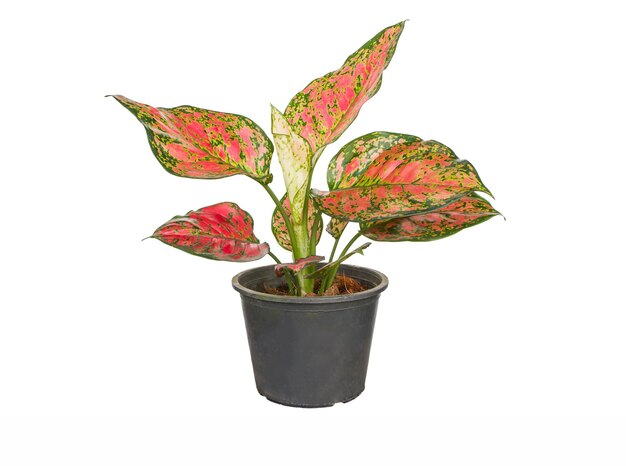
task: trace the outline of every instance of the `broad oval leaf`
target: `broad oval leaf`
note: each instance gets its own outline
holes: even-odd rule
[[[371,224],[361,224],[361,230],[366,237],[373,240],[390,242],[407,241],[432,241],[450,236],[464,229],[484,222],[495,216],[500,215],[487,200],[475,194],[471,194],[436,210],[405,217],[392,219]]]
[[[127,109],[145,126],[150,146],[157,159],[168,172],[177,176],[192,178],[215,179],[240,174],[244,174],[260,181],[267,182],[271,181],[270,164],[273,148],[271,142],[261,128],[251,120],[241,115],[220,112],[189,106],[181,106],[169,109],[165,108],[157,108],[131,100],[121,95],[115,95],[114,98]]]
[[[314,255],[303,258],[298,259],[293,263],[287,263],[277,264],[275,267],[275,271],[276,275],[280,276],[284,275],[286,269],[288,269],[295,273],[297,273],[304,269],[308,265],[320,262],[326,258],[323,256]]]
[[[340,237],[348,223],[347,221],[341,220],[336,218],[332,218],[328,224],[326,230],[333,238],[337,239]]]
[[[311,168],[311,149],[306,140],[293,131],[289,123],[281,113],[272,105],[272,131],[276,145],[277,155],[281,166],[288,195],[292,209],[291,216],[295,224],[302,224],[302,215],[307,192],[307,185]]]
[[[288,251],[292,251],[292,247],[288,232],[283,217],[278,208],[275,207],[272,218],[272,231],[279,245]],[[319,215],[319,210],[317,210],[311,200],[309,200],[308,215],[308,225],[309,237],[312,230],[315,219],[318,214],[320,219],[319,221],[322,222],[321,215]],[[288,216],[291,216],[291,208],[289,200],[286,194],[281,198],[281,202]],[[316,240],[316,244],[319,243],[322,232],[322,225],[321,222],[317,229]]]
[[[482,182],[473,166],[467,161],[458,159],[452,150],[437,141],[423,141],[418,137],[394,133],[374,132],[356,139],[345,145],[331,161],[327,175],[330,192],[312,191],[312,196],[317,206],[326,214],[343,220],[367,222],[405,216],[442,207],[474,191],[489,192]]]
[[[377,93],[382,81],[382,73],[391,60],[404,27],[404,22],[400,22],[381,31],[350,56],[339,69],[313,81],[303,90],[294,96],[285,110],[285,115],[296,131],[308,141],[314,153],[320,148],[335,141],[356,118],[363,104]]]
[[[188,212],[185,216],[176,216],[157,229],[151,237],[176,248],[195,255],[210,259],[237,262],[253,261],[261,258],[269,252],[269,247],[267,243],[260,244],[253,232],[253,221],[250,215],[236,204],[229,202],[224,202],[193,211]]]

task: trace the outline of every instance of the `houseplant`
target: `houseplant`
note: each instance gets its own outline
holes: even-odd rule
[[[214,260],[250,262],[268,255],[278,264],[249,270],[234,277],[233,285],[241,295],[258,391],[273,401],[296,406],[325,406],[357,397],[363,389],[378,298],[387,285],[385,276],[373,270],[343,265],[346,259],[370,246],[368,242],[351,249],[361,236],[374,241],[429,241],[446,237],[499,214],[478,192],[490,194],[472,165],[441,143],[406,134],[376,132],[361,136],[343,146],[330,162],[327,173],[328,191],[311,189],[312,173],[325,147],[335,141],[355,119],[362,105],[378,91],[405,24],[401,22],[384,29],[351,55],[339,69],[311,82],[290,101],[283,113],[271,106],[273,143],[258,125],[244,116],[186,106],[168,109],[150,107],[119,95],[113,96],[145,126],[152,151],[166,171],[181,177],[212,179],[242,174],[257,182],[276,204],[272,219],[272,231],[279,245],[292,253],[292,261],[284,263],[254,235],[252,217],[235,203],[223,202],[175,217],[156,229],[151,237],[189,253]],[[287,191],[280,199],[271,187],[270,161],[275,148]],[[323,228],[323,215],[330,217],[325,230],[336,239],[326,265],[316,251]],[[336,253],[347,222],[358,222],[358,232]]]

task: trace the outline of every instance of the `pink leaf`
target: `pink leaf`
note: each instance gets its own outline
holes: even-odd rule
[[[432,241],[450,236],[464,229],[484,222],[500,214],[491,205],[487,200],[475,194],[471,194],[441,208],[431,211],[410,216],[381,221],[371,224],[361,224],[361,230],[366,237],[373,240],[393,242],[402,241]]]
[[[423,141],[415,136],[392,133],[374,132],[347,143],[330,162],[327,176],[330,192],[322,192],[314,189],[311,194],[316,206],[326,214],[343,220],[367,222],[405,216],[442,207],[474,191],[489,192],[482,182],[473,166],[467,161],[458,159],[452,150],[437,141]]]
[[[384,29],[351,55],[339,69],[313,81],[290,101],[285,111],[285,115],[295,130],[308,141],[314,153],[320,148],[335,141],[355,119],[364,103],[376,94],[382,82],[382,74],[392,58],[404,26],[404,21]]]
[[[304,269],[307,265],[320,262],[325,258],[322,256],[314,256],[316,255],[298,259],[297,259],[295,263],[289,263],[277,264],[275,267],[275,271],[276,275],[280,276],[284,275],[286,269],[288,269],[295,273],[296,273]]]
[[[269,182],[271,176],[269,172],[273,146],[261,128],[248,118],[239,115],[208,110],[190,106],[181,106],[169,109],[165,108],[156,108],[134,101],[117,94],[114,98],[126,108],[145,126],[151,148],[157,159],[168,172],[181,177],[212,179],[221,178],[239,174],[244,174],[261,181]]]
[[[260,259],[270,251],[267,243],[260,244],[253,232],[253,221],[249,214],[236,204],[228,202],[223,202],[194,211],[190,211],[184,216],[176,216],[157,229],[151,237],[159,240],[166,244],[189,253],[210,259],[237,262],[245,262]]]

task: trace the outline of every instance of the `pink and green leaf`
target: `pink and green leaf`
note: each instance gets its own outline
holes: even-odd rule
[[[347,221],[341,220],[336,218],[332,218],[328,224],[326,230],[333,238],[337,239],[340,237],[348,223]]]
[[[272,106],[272,128],[277,154],[282,170],[288,196],[292,207],[291,216],[294,224],[302,224],[302,217],[305,201],[307,197],[307,186],[311,169],[311,162],[312,156],[311,149],[306,140],[294,132],[282,113]]]
[[[275,267],[275,271],[276,275],[280,276],[284,275],[287,268],[294,273],[297,273],[301,271],[307,266],[311,264],[320,262],[324,260],[324,256],[313,255],[303,258],[298,259],[293,263],[289,263],[277,264]]]
[[[292,247],[287,228],[283,217],[278,208],[275,208],[272,218],[272,231],[279,245],[288,251],[292,251]],[[309,200],[308,213],[308,230],[310,236],[315,219],[319,214],[319,210],[317,210],[311,200]],[[291,216],[291,208],[289,200],[286,194],[281,198],[281,202],[288,216]],[[319,227],[316,234],[316,244],[319,243],[323,229]]]
[[[157,229],[151,237],[159,240],[166,244],[191,254],[210,259],[237,262],[253,261],[261,258],[269,252],[269,247],[267,243],[260,244],[253,232],[253,221],[250,215],[236,204],[228,202],[224,202],[193,211],[188,212],[185,216],[176,216]]]
[[[170,173],[182,177],[208,179],[221,178],[239,174],[243,174],[260,181],[267,182],[271,181],[270,164],[273,148],[271,142],[261,128],[252,121],[244,116],[187,106],[181,106],[173,108],[157,108],[131,100],[121,95],[115,95],[114,98],[127,109],[144,125],[152,151],[163,167]]]
[[[500,214],[488,201],[477,195],[472,193],[441,208],[428,212],[416,214],[411,216],[392,219],[369,224],[361,223],[361,230],[366,237],[373,240],[390,242],[405,241],[432,241],[453,235],[464,229],[484,222]]]
[[[383,72],[391,61],[404,26],[404,21],[383,30],[371,39],[349,57],[339,69],[313,81],[290,101],[285,111],[285,115],[296,131],[309,142],[313,152],[333,142],[344,132],[357,116],[363,104],[377,93],[381,85]]]
[[[331,192],[313,190],[311,194],[317,206],[326,214],[343,220],[367,222],[405,216],[442,207],[474,191],[489,192],[480,179],[475,169],[468,161],[459,159],[451,149],[436,141],[424,141],[414,136],[381,132],[374,132],[356,139],[345,145],[330,162],[327,178]]]

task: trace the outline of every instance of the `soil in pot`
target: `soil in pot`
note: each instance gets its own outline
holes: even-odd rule
[[[359,281],[344,274],[336,276],[333,283],[323,294],[319,295],[319,288],[321,284],[321,280],[316,280],[314,290],[314,292],[306,295],[306,297],[325,296],[333,296],[347,294],[352,294],[358,292],[364,291],[367,289],[365,285]],[[266,293],[281,296],[289,296],[289,291],[287,284],[278,287],[274,287],[264,284],[263,288]]]

